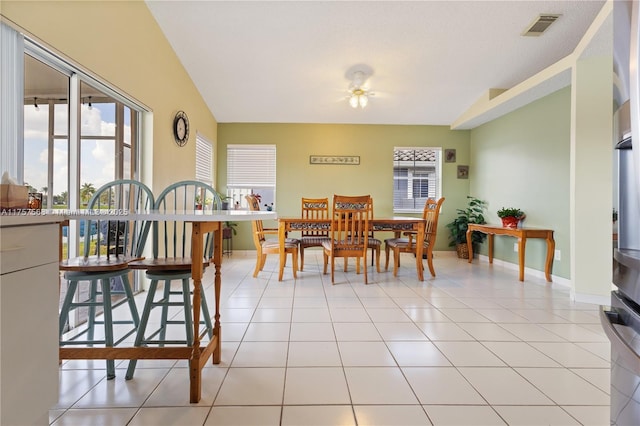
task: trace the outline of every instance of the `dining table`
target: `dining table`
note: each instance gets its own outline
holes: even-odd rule
[[[286,259],[286,254],[284,248],[284,242],[290,232],[298,232],[306,230],[330,231],[332,222],[331,218],[322,219],[320,218],[315,219],[295,217],[278,217],[278,232],[280,247],[279,256],[279,281],[282,281]],[[416,232],[416,241],[423,241],[426,221],[420,217],[413,217],[397,216],[386,218],[374,218],[369,220],[369,227],[371,231],[392,231],[397,239],[404,232]],[[424,270],[422,262],[423,254],[423,244],[416,244],[416,268],[418,279],[424,282]]]
[[[203,262],[193,262],[191,274],[193,281],[193,297],[192,301],[193,311],[194,338],[192,346],[137,347],[123,344],[113,347],[59,347],[59,359],[183,359],[188,360],[190,382],[189,399],[192,404],[200,401],[202,384],[201,372],[211,356],[213,364],[220,364],[221,358],[220,294],[222,282],[221,268],[223,257],[223,228],[225,222],[234,222],[277,219],[276,213],[271,211],[223,210],[202,210],[178,211],[169,213],[153,211],[146,213],[86,211],[69,212],[67,218],[71,220],[89,219],[94,220],[134,220],[142,218],[148,221],[157,221],[176,220],[190,222],[192,227],[191,250],[191,258],[203,258],[204,237],[207,233],[214,232],[214,240],[213,265],[215,269],[214,282],[214,317],[213,336],[206,345],[201,346],[200,335],[200,320],[201,294],[200,290],[204,271]]]

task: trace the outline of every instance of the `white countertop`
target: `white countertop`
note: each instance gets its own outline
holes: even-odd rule
[[[277,219],[277,213],[273,211],[222,210],[192,210],[169,213],[163,213],[156,211],[140,214],[131,213],[127,211],[110,210],[22,210],[15,212],[6,212],[0,213],[0,226],[18,226],[49,223],[58,223],[64,220],[85,219],[101,220],[116,219],[137,219],[142,216],[148,220],[173,220],[207,222],[232,222]]]

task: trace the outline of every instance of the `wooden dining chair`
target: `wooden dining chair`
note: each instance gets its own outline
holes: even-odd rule
[[[301,217],[304,219],[329,219],[329,198],[307,198],[303,197],[301,203]],[[300,271],[302,271],[304,267],[304,252],[305,248],[316,247],[322,247],[322,243],[329,240],[329,229],[314,229],[312,230],[305,230],[301,231],[300,246]]]
[[[132,180],[116,180],[101,187],[96,191],[88,203],[87,208],[96,212],[96,220],[86,220],[80,229],[84,229],[84,256],[59,260],[59,269],[64,272],[63,276],[66,281],[66,290],[59,317],[59,332],[60,346],[85,346],[102,345],[112,347],[117,345],[136,332],[139,322],[139,318],[130,281],[131,268],[128,266],[131,262],[142,258],[143,251],[151,223],[143,219],[130,220],[126,218],[125,212],[138,213],[152,211],[154,204],[154,198],[150,189],[140,182]],[[86,326],[80,328],[69,337],[65,336],[71,313],[80,308],[88,310]],[[122,220],[100,220],[99,211],[123,212]],[[113,320],[113,311],[125,302],[129,312],[120,320]],[[107,379],[113,379],[115,375],[114,360],[107,360]],[[104,338],[95,338],[96,325],[102,325],[104,330]],[[114,325],[129,325],[128,330],[115,335]],[[88,296],[84,298],[85,293],[79,282],[89,281]]]
[[[369,232],[368,244],[371,250],[371,266],[374,266],[375,261],[376,270],[378,273],[381,271],[380,266],[380,259],[382,243],[380,239],[375,238],[375,234],[373,229],[371,228]],[[373,197],[371,200],[369,211],[369,221],[372,221],[374,217],[373,208]],[[344,260],[344,271],[347,272],[348,265],[347,264],[347,257]],[[356,267],[359,268],[359,265]]]
[[[277,228],[264,228],[262,220],[252,220],[252,231],[254,243],[257,253],[256,264],[253,277],[256,278],[259,272],[263,270],[266,260],[268,254],[280,254],[280,245]],[[298,259],[298,252],[300,243],[300,239],[289,238],[285,238],[285,254],[291,254],[293,265],[293,276],[297,279]],[[251,211],[260,211],[260,202],[254,194],[250,194],[245,197]],[[279,281],[282,281],[283,275],[282,268],[279,272]],[[277,238],[268,238],[269,234]]]
[[[436,276],[433,264],[433,248],[435,244],[437,233],[437,227],[440,210],[445,198],[443,197],[438,200],[428,199],[425,204],[423,211],[423,218],[425,222],[424,238],[422,244],[423,256],[426,255],[428,266],[432,277]],[[400,263],[400,253],[412,253],[416,256],[417,246],[420,242],[416,240],[416,232],[404,232],[405,237],[385,239],[385,270],[388,270],[390,251],[393,251],[394,261],[394,267],[393,273],[396,277]]]
[[[329,241],[323,242],[323,256],[324,264],[323,273],[326,274],[328,263],[331,262],[331,282],[335,284],[335,258],[347,258],[352,257],[356,258],[356,272],[359,273],[360,263],[360,258],[363,258],[365,284],[368,284],[366,258],[369,247],[368,243],[369,235],[369,220],[371,201],[370,195],[360,196],[348,196],[334,195],[332,217]]]
[[[192,346],[194,341],[193,307],[192,303],[193,293],[191,287],[192,265],[194,261],[202,262],[203,270],[210,264],[214,248],[214,234],[210,233],[203,236],[205,242],[203,259],[192,259],[190,251],[191,247],[191,223],[177,219],[171,220],[153,221],[153,258],[130,262],[130,268],[144,270],[150,282],[134,343],[135,347],[153,345],[181,345]],[[155,202],[155,211],[168,214],[194,211],[196,206],[203,205],[214,210],[221,210],[222,200],[215,189],[200,181],[186,180],[172,184],[162,191]],[[200,323],[202,330],[198,332],[200,339],[207,335],[212,338],[213,328],[202,282],[200,289],[202,319]],[[146,331],[149,327],[151,314],[155,308],[160,308],[159,324],[155,324],[151,331]],[[132,379],[136,368],[137,360],[133,359],[129,363],[125,379]],[[177,315],[173,310],[170,314],[170,308],[179,308],[183,315]],[[180,326],[176,332],[170,331],[169,326]],[[180,285],[172,286],[173,281],[179,281]],[[184,334],[178,332],[183,326]],[[158,289],[161,282],[162,290]]]

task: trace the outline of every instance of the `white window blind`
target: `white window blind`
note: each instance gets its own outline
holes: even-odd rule
[[[196,134],[196,150],[195,179],[202,182],[212,185],[213,183],[213,147],[211,143],[199,134]]]
[[[227,186],[229,189],[238,188],[275,188],[276,182],[276,145],[228,145],[227,150]]]

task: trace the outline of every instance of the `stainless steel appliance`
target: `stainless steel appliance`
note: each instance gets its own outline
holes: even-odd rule
[[[636,65],[640,57],[640,50],[637,43],[640,27],[638,3],[619,1],[614,6],[614,71],[619,78],[620,83],[613,95],[621,107],[615,114],[618,134],[616,149],[617,177],[614,190],[618,195],[618,240],[613,252],[613,269],[612,280],[617,289],[611,292],[611,307],[601,307],[600,317],[603,328],[611,343],[611,388],[610,392],[611,410],[611,425],[628,426],[640,426],[640,160],[640,120],[638,112],[640,108],[640,78]]]

